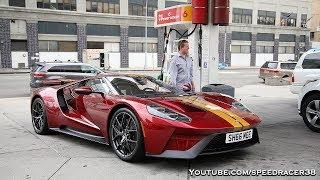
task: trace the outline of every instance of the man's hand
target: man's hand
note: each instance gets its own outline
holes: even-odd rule
[[[192,85],[190,84],[185,84],[183,87],[183,91],[191,91],[192,89]]]

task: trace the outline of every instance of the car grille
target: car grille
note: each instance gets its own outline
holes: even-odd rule
[[[201,154],[205,154],[222,152],[227,151],[239,149],[247,147],[257,143],[259,143],[259,139],[258,132],[256,128],[253,129],[253,134],[252,139],[244,141],[227,144],[225,143],[226,135],[227,134],[219,134],[214,137],[204,149]]]

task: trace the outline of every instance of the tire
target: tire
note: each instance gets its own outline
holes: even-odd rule
[[[31,108],[32,124],[35,131],[38,134],[44,135],[49,133],[49,130],[47,120],[46,112],[44,103],[42,99],[40,98],[36,98],[32,103]]]
[[[145,151],[144,146],[142,129],[139,121],[135,115],[132,111],[126,108],[121,108],[114,113],[110,121],[109,130],[109,141],[113,150],[120,159],[124,161],[131,162],[135,162],[142,161],[145,156]]]
[[[316,132],[320,133],[320,105],[319,106],[318,104],[318,109],[316,105],[317,101],[320,104],[320,95],[318,94],[313,94],[305,99],[302,103],[301,106],[301,112],[304,122],[307,126],[310,129],[315,132]],[[315,123],[312,123],[314,118],[316,118]],[[311,109],[311,110],[309,109],[310,107]],[[316,115],[317,117],[317,118],[315,117]],[[311,112],[313,113],[310,113]]]

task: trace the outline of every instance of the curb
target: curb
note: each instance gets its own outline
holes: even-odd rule
[[[0,72],[0,74],[28,74],[31,72]]]

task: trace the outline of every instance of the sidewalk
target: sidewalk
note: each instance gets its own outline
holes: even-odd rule
[[[17,74],[26,73],[30,73],[30,69],[18,69],[4,68],[0,68],[0,74]]]

